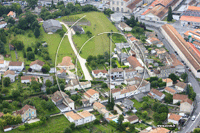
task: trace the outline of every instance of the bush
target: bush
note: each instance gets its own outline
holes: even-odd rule
[[[26,129],[24,125],[20,125],[18,128],[18,130],[23,131]]]

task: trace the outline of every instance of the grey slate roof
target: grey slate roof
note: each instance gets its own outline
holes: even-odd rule
[[[123,104],[124,105],[133,105],[135,103],[133,102],[132,101],[128,99],[124,99]]]
[[[83,28],[80,26],[74,26],[72,27],[75,32],[84,32]]]
[[[48,20],[47,20],[43,22],[43,26],[46,28],[54,27],[58,27],[62,28],[62,27],[59,21],[51,19],[50,19]]]

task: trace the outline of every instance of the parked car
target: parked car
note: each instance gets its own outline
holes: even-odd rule
[[[193,121],[194,121],[196,117],[193,115],[191,119]]]
[[[126,116],[126,113],[124,112],[121,113],[125,116]]]

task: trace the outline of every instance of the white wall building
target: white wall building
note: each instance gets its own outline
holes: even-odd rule
[[[9,70],[15,71],[19,71],[20,73],[24,68],[24,62],[10,62],[9,65]]]
[[[108,74],[107,70],[92,70],[92,76],[95,78],[107,78]]]
[[[89,100],[90,103],[92,103],[98,100],[99,100],[99,92],[96,91],[92,89],[87,90],[84,94],[84,97]]]

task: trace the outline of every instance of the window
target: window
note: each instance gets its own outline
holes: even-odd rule
[[[115,3],[113,0],[112,4],[114,5]]]
[[[119,5],[119,1],[117,1],[117,5]]]
[[[121,8],[121,12],[123,12],[123,8]]]
[[[123,6],[123,2],[121,2],[121,6]]]

